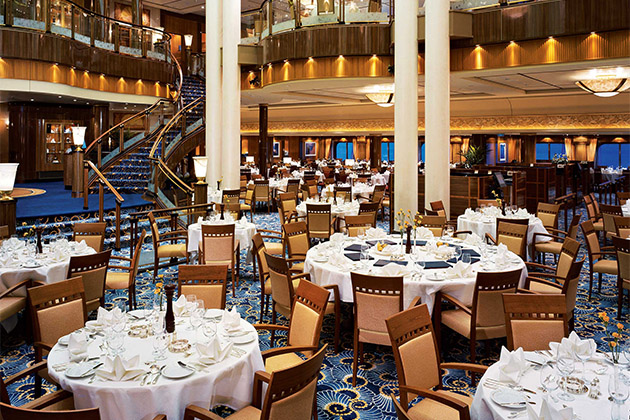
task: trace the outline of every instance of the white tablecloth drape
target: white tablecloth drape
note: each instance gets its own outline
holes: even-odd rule
[[[222,404],[237,410],[251,404],[254,372],[265,369],[257,338],[253,342],[236,346],[246,352],[241,358],[230,355],[220,363],[207,367],[207,372],[196,372],[184,379],[172,380],[162,376],[155,385],[141,386],[139,380],[121,382],[97,380],[90,384],[88,379],[68,379],[63,372],[57,372],[51,367],[69,361],[67,347],[57,344],[49,355],[48,362],[50,376],[59,383],[62,388],[73,393],[76,409],[99,407],[102,420],[151,420],[156,414],[166,414],[169,420],[182,420],[186,405],[193,404],[207,408]],[[144,339],[126,336],[124,358],[129,359],[139,354],[141,367],[148,369],[145,362],[154,360],[151,337]],[[180,360],[186,362],[196,362],[198,357],[196,350],[193,355],[187,358],[181,353],[171,353],[167,350],[167,360],[156,362],[160,367],[169,364],[175,364]],[[176,327],[177,337],[191,340],[193,332],[186,330],[187,322]],[[88,349],[90,356],[100,353],[99,345],[103,342],[98,336]],[[241,326],[256,336],[255,328],[242,319]],[[200,330],[196,339],[203,337]]]
[[[235,222],[235,239],[240,241],[240,250],[249,249],[252,245],[252,239],[256,232],[256,226],[250,222],[242,223],[242,221]],[[188,252],[198,252],[201,244],[201,226],[199,223],[195,223],[188,226]],[[202,222],[205,224],[210,224],[210,222]]]
[[[345,216],[354,216],[358,215],[359,207],[359,203],[355,201],[350,203],[346,203],[342,205],[331,204],[331,212],[333,217],[338,217],[345,218]],[[306,209],[306,203],[302,202],[295,208],[299,216],[304,216],[307,214]],[[308,204],[319,204],[314,202]]]
[[[457,220],[457,231],[471,231],[477,234],[483,239],[487,233],[494,237],[496,236],[496,217],[486,217],[481,220],[470,220],[464,215],[460,215]],[[529,224],[527,237],[528,245],[532,245],[534,233],[548,233],[540,219],[534,218]],[[539,237],[537,242],[545,242],[550,240],[552,238],[546,237]]]

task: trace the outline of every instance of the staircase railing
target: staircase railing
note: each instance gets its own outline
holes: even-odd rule
[[[96,175],[99,181],[99,222],[104,222],[104,187],[107,186],[113,194],[116,202],[115,213],[115,233],[116,237],[115,242],[115,248],[120,249],[121,214],[121,205],[124,201],[124,199],[112,185],[103,175],[95,165],[90,161],[84,161],[84,172],[87,172],[91,169]]]

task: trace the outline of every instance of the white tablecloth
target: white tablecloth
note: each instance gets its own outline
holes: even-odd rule
[[[390,173],[387,171],[382,174],[376,174],[372,175],[371,180],[373,184],[378,185],[387,185],[389,182],[389,177]]]
[[[460,215],[457,220],[457,231],[471,231],[477,234],[483,239],[487,233],[494,237],[496,236],[496,217],[485,216],[482,220],[470,220],[464,215]],[[528,245],[532,245],[534,233],[548,233],[542,222],[539,218],[534,218],[529,224],[527,237]],[[546,237],[539,237],[537,242],[545,242],[550,240],[552,238]]]
[[[403,293],[404,307],[408,307],[412,300],[417,296],[421,297],[422,303],[426,303],[432,313],[436,292],[443,291],[450,294],[467,305],[472,305],[475,281],[475,277],[459,279],[450,279],[439,281],[431,281],[427,279],[426,275],[434,272],[445,273],[445,269],[425,269],[423,275],[414,279],[411,275],[405,276]],[[362,271],[360,262],[353,262],[348,259],[353,265],[352,270],[343,270],[328,262],[321,262],[315,261],[315,257],[319,250],[331,249],[330,242],[326,242],[310,249],[307,254],[303,271],[311,274],[311,281],[321,286],[332,285],[338,285],[342,302],[353,302],[353,297],[350,271]],[[509,263],[499,268],[493,263],[489,263],[485,271],[508,271],[520,268],[522,272],[519,287],[524,286],[527,270],[523,261],[513,253],[509,253]],[[369,262],[373,264],[380,259],[389,260],[389,256],[377,255],[375,246],[369,251],[374,259]],[[436,261],[437,259],[424,252],[421,258],[427,261]],[[371,270],[373,275],[381,275],[382,268],[372,266]],[[472,265],[475,270],[482,268],[479,262]],[[465,248],[479,249],[464,244]],[[354,253],[358,251],[342,251],[346,253]],[[343,246],[349,246],[350,241]],[[396,240],[392,236],[389,240]]]
[[[240,250],[249,249],[252,245],[252,239],[256,232],[256,227],[252,222],[247,222],[244,224],[239,220],[235,225],[235,239],[240,241]],[[195,223],[188,226],[188,252],[198,252],[200,248],[201,238],[201,226],[199,223]],[[204,223],[210,224],[210,222],[204,222]]]
[[[607,364],[608,368],[604,375],[597,375],[592,371],[599,366],[595,361],[586,362],[587,378],[590,382],[596,375],[600,381],[599,389],[602,394],[597,400],[588,397],[588,393],[581,395],[574,395],[576,401],[566,402],[559,400],[557,404],[550,397],[549,402],[555,409],[562,409],[564,405],[573,408],[574,415],[580,416],[575,417],[583,420],[598,419],[610,419],[612,403],[608,401],[608,384],[609,376],[613,370],[612,366]],[[499,379],[499,368],[496,362],[486,372],[480,382],[471,406],[471,420],[492,420],[509,419],[508,415],[516,410],[501,407],[491,400],[491,395],[495,390],[487,388],[483,385],[485,378]],[[540,389],[540,371],[530,368],[524,374],[519,384],[525,388],[535,391],[536,395],[528,394],[536,404],[532,407],[536,413],[540,412],[542,398],[544,394]],[[577,373],[570,375],[581,377],[581,362],[577,361],[576,366]],[[516,417],[520,419],[528,419],[527,415]],[[555,390],[554,395],[558,394],[561,390]],[[601,355],[597,355],[596,359],[601,360]],[[627,418],[628,412],[621,418]],[[626,400],[626,412],[628,404]]]
[[[61,372],[56,372],[51,366],[68,362],[68,352],[65,346],[55,345],[48,358],[49,372],[52,378],[58,382],[63,389],[70,391],[74,394],[74,402],[77,409],[99,407],[102,420],[149,420],[158,414],[166,414],[169,420],[182,420],[186,405],[193,404],[207,408],[222,404],[237,410],[251,404],[254,372],[265,369],[257,338],[253,342],[236,347],[246,352],[241,358],[230,355],[220,363],[208,367],[206,372],[196,372],[186,378],[178,380],[171,380],[161,376],[156,385],[141,386],[139,380],[121,382],[97,380],[90,384],[87,379],[69,379]],[[126,336],[124,358],[130,358],[139,355],[142,368],[148,369],[145,362],[154,360],[151,337],[144,339]],[[198,352],[187,358],[181,353],[174,354],[166,351],[167,360],[155,362],[160,366],[176,363],[180,360],[187,362],[197,362]],[[186,330],[188,317],[185,322],[176,326],[177,338],[192,339],[192,332]],[[103,341],[98,336],[89,349],[90,356],[101,353],[98,347]],[[240,325],[255,334],[254,327],[242,319]],[[198,339],[202,339],[203,335],[199,330]]]
[[[630,217],[630,201],[629,199],[623,207],[622,205],[622,212],[624,217]]]
[[[600,170],[605,181],[614,181],[618,179],[623,173],[623,169],[604,168]]]
[[[345,218],[345,216],[354,216],[358,215],[359,209],[359,203],[355,201],[350,203],[346,203],[342,205],[331,204],[331,212],[333,217],[338,217]],[[295,208],[299,216],[304,216],[307,214],[306,209],[306,202],[302,202]],[[309,202],[308,204],[319,204],[314,202],[312,203]]]

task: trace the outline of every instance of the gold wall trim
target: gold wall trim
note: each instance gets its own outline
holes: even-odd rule
[[[564,115],[524,116],[470,117],[451,118],[451,131],[488,132],[500,131],[511,132],[544,131],[557,130],[570,132],[579,131],[602,130],[630,130],[630,113],[614,114]],[[269,132],[275,134],[312,133],[316,134],[325,133],[381,133],[394,131],[394,120],[359,120],[337,121],[289,122],[269,122]],[[249,135],[258,133],[258,123],[242,123],[241,128],[241,134]],[[419,132],[424,132],[424,118],[419,118]]]
[[[11,79],[37,81],[64,84],[69,86],[103,92],[109,92],[119,94],[152,96],[166,99],[169,95],[169,88],[166,84],[153,81],[113,76],[80,70],[65,66],[47,62],[4,58],[0,58],[0,79]]]

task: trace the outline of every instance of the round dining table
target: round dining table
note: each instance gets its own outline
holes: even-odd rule
[[[356,201],[346,203],[342,204],[337,204],[331,203],[331,213],[333,217],[344,218],[347,216],[354,216],[358,215],[359,209],[359,203]],[[310,201],[308,198],[306,202],[302,202],[296,207],[296,211],[301,218],[307,214],[306,208],[306,204],[323,205],[328,203],[321,201],[320,202]]]
[[[471,231],[483,239],[487,233],[493,237],[496,237],[496,221],[497,217],[492,215],[487,215],[476,212],[469,212],[469,214],[463,214],[457,217],[457,231]],[[541,220],[534,216],[528,216],[530,220],[529,222],[527,235],[528,245],[532,245],[535,232],[536,233],[548,233]],[[539,237],[537,242],[545,242],[552,239],[549,237]]]
[[[126,360],[139,356],[139,369],[149,372],[151,363],[159,367],[174,366],[180,361],[194,368],[194,372],[185,378],[168,380],[162,373],[154,383],[142,384],[143,375],[124,381],[107,380],[98,375],[72,379],[65,375],[70,361],[68,348],[60,343],[55,344],[48,357],[48,373],[63,389],[73,393],[75,408],[80,409],[99,407],[101,420],[149,420],[160,414],[165,414],[169,420],[182,420],[187,405],[192,404],[207,408],[224,405],[236,410],[251,404],[254,373],[265,368],[259,345],[257,333],[252,325],[241,318],[241,329],[253,339],[245,344],[234,344],[230,352],[222,361],[208,365],[199,365],[197,351],[192,347],[187,353],[176,353],[166,350],[166,360],[156,360],[153,354],[153,340],[151,336],[143,338],[126,335],[122,357]],[[200,331],[187,331],[188,317],[178,317],[175,330],[178,340],[185,339],[194,344],[204,336]],[[102,362],[106,356],[101,349],[105,339],[96,335],[88,344],[88,354],[92,363]],[[136,326],[147,322],[142,319],[129,317]],[[217,324],[217,334],[224,335],[221,324]],[[137,317],[143,317],[141,310],[131,312]],[[225,340],[234,340],[226,336]]]
[[[407,254],[402,254],[402,260],[392,262],[392,256],[386,251],[379,252],[376,246],[371,246],[369,252],[371,260],[362,262],[359,257],[361,244],[366,243],[354,238],[346,237],[342,244],[326,242],[311,248],[307,253],[303,271],[311,274],[311,281],[321,286],[335,285],[339,287],[341,301],[351,303],[353,299],[351,277],[350,273],[354,271],[375,276],[386,275],[386,266],[393,264],[405,265],[403,297],[404,308],[408,307],[415,297],[420,297],[422,303],[426,303],[432,313],[436,294],[441,291],[450,294],[468,306],[472,305],[476,273],[480,271],[500,272],[520,269],[522,273],[519,287],[523,287],[527,276],[526,266],[520,257],[508,251],[504,258],[496,258],[496,246],[486,246],[487,254],[486,258],[480,258],[481,253],[479,248],[455,239],[442,241],[470,253],[472,262],[469,274],[463,277],[453,275],[451,267],[455,264],[453,260],[440,259],[426,244],[434,243],[439,239],[417,240],[417,245],[420,249],[420,261],[424,261],[426,268],[411,269],[413,263]],[[390,236],[379,239],[367,239],[368,246],[378,241],[391,244],[393,248],[401,246],[393,244],[400,243],[400,236]]]
[[[526,390],[523,395],[536,413],[540,413],[543,397],[552,408],[559,410],[568,407],[573,408],[573,419],[589,420],[594,419],[611,419],[612,402],[608,400],[608,383],[613,370],[612,364],[608,362],[603,354],[598,353],[586,363],[586,384],[588,391],[580,395],[572,394],[574,401],[565,402],[556,398],[560,390],[554,390],[551,396],[541,390],[540,373],[540,366],[536,363],[529,363],[516,384],[504,382],[504,387],[512,387],[518,385]],[[524,407],[519,409],[503,407],[493,401],[493,393],[500,389],[502,384],[499,380],[500,361],[489,367],[479,382],[470,410],[472,420],[491,420],[524,419],[529,418]],[[594,378],[598,380],[597,388],[601,394],[596,398],[589,397]],[[574,378],[582,378],[582,369],[580,361],[575,363],[576,371],[570,376]],[[524,352],[526,358],[538,363],[541,356],[537,353],[531,352]],[[630,405],[626,401],[625,414],[621,418],[628,419]],[[540,361],[545,362],[544,358]]]
[[[200,250],[202,233],[201,235],[201,225],[204,224],[210,225],[215,224],[235,224],[235,239],[240,241],[240,250],[249,249],[252,245],[252,238],[257,232],[255,224],[248,221],[243,218],[235,222],[226,220],[217,220],[211,221],[207,220],[200,222],[194,223],[188,226],[188,247],[187,249],[189,253],[197,252]],[[248,258],[250,258],[250,253],[248,252]]]

